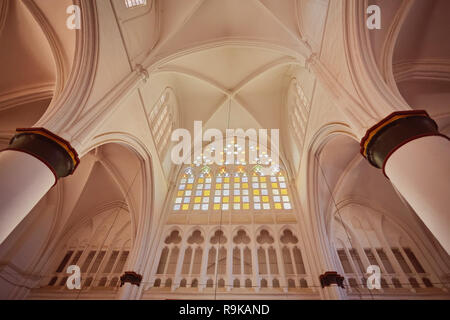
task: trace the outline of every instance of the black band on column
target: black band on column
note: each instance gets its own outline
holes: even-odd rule
[[[58,178],[66,177],[74,172],[79,163],[78,155],[68,142],[58,136],[43,128],[32,128],[28,129],[17,129],[17,134],[11,139],[9,147],[5,150],[15,150],[24,152],[34,156],[50,167]]]
[[[334,271],[329,271],[319,276],[320,283],[322,288],[328,287],[334,284],[342,288],[345,288],[344,283],[344,277],[343,277],[336,272]]]
[[[135,272],[131,271],[127,271],[120,277],[121,285],[120,283],[121,288],[125,283],[129,283],[133,285],[140,286],[142,279],[142,275],[138,274]]]
[[[435,121],[424,111],[404,111],[393,113],[368,130],[365,137],[361,140],[361,152],[368,160],[372,165],[378,168],[383,168],[386,158],[396,149],[401,145],[416,138],[433,135],[439,135],[438,127]]]

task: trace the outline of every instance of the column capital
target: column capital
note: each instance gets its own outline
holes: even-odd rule
[[[407,111],[398,111],[392,113],[367,130],[366,134],[362,139],[360,145],[360,152],[372,165],[378,168],[383,168],[386,161],[392,153],[403,145],[413,140],[427,136],[440,135],[436,122],[430,117],[426,111],[422,110],[409,110]]]
[[[127,271],[120,277],[121,285],[120,284],[121,288],[125,283],[129,283],[133,285],[140,286],[143,277],[142,276],[142,275],[136,273],[136,272],[131,271]]]
[[[344,277],[338,274],[337,272],[333,271],[329,271],[319,276],[319,278],[322,288],[328,287],[332,285],[333,284],[335,284],[342,288],[346,288],[344,286]]]
[[[80,160],[76,151],[69,142],[48,130],[44,128],[20,128],[16,130],[16,134],[11,140],[9,146],[6,150],[12,150],[26,153],[38,159],[49,167],[50,170],[55,174],[56,178],[60,178],[72,175],[80,162]]]

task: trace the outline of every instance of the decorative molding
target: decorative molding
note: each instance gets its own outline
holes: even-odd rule
[[[45,15],[38,6],[33,0],[22,0],[23,4],[24,4],[39,26],[47,39],[52,52],[56,67],[56,74],[55,96],[59,95],[63,89],[68,76],[69,70],[67,70],[66,60],[63,51],[61,42],[60,42],[56,33]]]
[[[140,76],[143,83],[147,83],[147,82],[149,78],[149,74],[146,68],[144,68],[141,64],[137,64],[135,68],[135,72]]]
[[[9,1],[11,0],[3,0],[1,1],[0,2],[0,36],[2,32],[6,24],[9,8]]]
[[[139,156],[141,164],[141,170],[140,177],[142,184],[142,195],[139,210],[133,211],[133,208],[130,209],[132,231],[132,243],[145,243],[152,244],[157,236],[158,229],[157,226],[157,221],[161,219],[163,210],[156,207],[155,198],[155,189],[153,177],[154,167],[152,156],[146,145],[138,138],[129,134],[120,132],[110,132],[108,133],[100,134],[93,138],[83,145],[83,150],[79,153],[83,155],[91,150],[108,143],[119,143],[128,147]],[[152,246],[133,246],[127,264],[129,267],[145,275],[145,271]],[[159,184],[158,189],[167,187]]]
[[[54,90],[55,86],[52,82],[51,84],[44,84],[6,93],[0,95],[0,112],[19,106],[30,103],[43,100],[50,99],[54,96]]]
[[[189,21],[195,14],[200,8],[206,0],[196,0],[195,5],[194,4],[190,11],[186,13],[183,20],[179,22],[165,39],[161,39],[160,34],[162,32],[159,32],[159,37],[152,51],[146,59],[144,59],[144,63],[143,64],[147,67],[149,66],[148,63],[149,58],[160,48],[162,47],[176,35]],[[160,14],[161,16],[161,12],[159,12]]]
[[[300,0],[295,0],[295,13],[297,29],[298,32],[302,41],[306,42],[305,34],[304,30],[302,18],[301,20],[300,16],[300,12],[302,12],[302,1]]]
[[[180,48],[168,53],[163,54],[159,54],[156,48],[152,52],[144,61],[143,65],[150,70],[150,73],[171,61],[195,53],[210,49],[214,49],[223,47],[260,49],[275,52],[296,59],[301,62],[303,62],[305,58],[311,54],[311,50],[303,42],[299,42],[297,47],[288,47],[285,45],[267,41],[259,38],[246,38],[224,37],[198,42],[186,47]]]
[[[320,203],[321,199],[319,189],[319,178],[322,174],[320,168],[318,156],[330,140],[337,135],[344,135],[358,142],[358,139],[347,124],[339,123],[330,123],[318,129],[314,135],[309,141],[305,157],[305,165],[304,163],[305,173],[301,181],[304,185],[308,185],[310,192],[305,193],[300,199],[304,209],[305,214],[304,218],[305,222],[308,226],[305,231],[308,236],[316,239],[312,245],[315,250],[322,252],[321,256],[313,255],[310,264],[315,263],[314,269],[319,270],[330,269],[338,270],[339,264],[336,260],[336,253],[332,248],[325,222],[327,218],[322,210],[320,210]],[[336,292],[322,292],[323,298],[329,298],[334,299],[341,298],[345,298],[345,294],[341,291]]]
[[[94,211],[96,212],[94,215],[94,216],[102,213],[109,210],[117,209],[124,210],[128,212],[129,212],[129,207],[127,203],[127,201],[121,200],[115,200],[109,202],[103,203],[95,207]]]
[[[399,98],[403,100],[403,98],[397,87],[396,80],[394,79],[393,62],[393,58],[395,49],[400,32],[407,17],[416,0],[403,0],[387,32],[387,34],[384,40],[380,57],[380,67],[382,75],[389,87],[396,93]]]
[[[420,59],[418,60],[406,60],[398,62],[393,65],[393,74],[396,82],[399,83],[412,80],[442,81],[450,82],[450,59]]]
[[[129,213],[129,208],[125,200],[115,200],[103,203],[98,205],[93,208],[93,214],[86,217],[86,216],[80,220],[75,222],[68,225],[60,225],[57,241],[52,237],[53,242],[52,247],[49,248],[49,250],[61,251],[65,244],[79,229],[81,227],[88,223],[92,219],[108,211],[114,211],[114,213],[120,212],[120,210],[124,210]],[[86,187],[86,185],[83,185],[83,191]],[[56,185],[59,186],[60,184]]]
[[[184,75],[201,81],[206,83],[212,87],[216,89],[229,98],[233,98],[244,88],[258,78],[268,72],[276,68],[291,65],[295,65],[302,66],[303,64],[296,59],[289,57],[282,57],[266,64],[261,67],[250,74],[244,79],[234,88],[230,90],[224,87],[218,83],[213,79],[207,77],[197,72],[183,67],[175,66],[167,66],[161,67],[152,72],[152,74],[156,74],[166,72],[171,72]]]
[[[82,20],[81,29],[77,30],[74,61],[70,75],[66,84],[60,95],[54,100],[43,116],[35,126],[44,127],[62,136],[74,123],[79,122],[79,116],[84,109],[86,103],[91,92],[96,74],[98,61],[99,41],[99,32],[96,2],[89,0],[75,0],[73,4],[81,6]]]
[[[37,274],[29,273],[25,270],[13,263],[8,261],[0,261],[0,275],[2,282],[6,282],[10,285],[16,289],[9,292],[9,295],[6,299],[12,300],[16,300],[25,299],[24,293],[31,289],[36,286],[39,280],[43,277]],[[20,292],[20,290],[24,290],[28,290],[24,291]],[[7,290],[4,293],[8,292]]]
[[[150,54],[159,39],[160,33],[160,20],[158,8],[158,3],[153,0],[149,0],[150,4],[127,8],[125,8],[125,1],[118,2],[110,0],[120,31],[120,35],[131,67],[132,69],[135,62],[140,61]],[[153,42],[150,50],[143,49],[139,52],[135,52],[132,57],[127,43],[125,35],[129,33],[126,23],[135,21],[137,19],[146,18],[151,20],[156,31],[157,37]],[[154,20],[151,14],[154,10]]]
[[[315,0],[314,5],[318,5],[325,7],[326,13],[324,17],[324,21],[318,22],[316,23],[322,23],[320,35],[320,39],[312,39],[310,35],[308,35],[306,31],[299,13],[304,11],[304,0],[296,0],[296,16],[298,28],[298,31],[301,37],[301,40],[305,46],[307,46],[311,52],[315,50],[314,49],[319,51],[319,54],[322,50],[323,44],[325,37],[326,32],[326,28],[328,20],[330,3],[329,0]]]
[[[136,70],[127,75],[124,79],[113,88],[86,112],[77,119],[77,121],[72,123],[70,128],[66,130],[67,134],[72,137],[73,143],[75,147],[80,149],[80,154],[84,154],[89,147],[86,143],[89,144],[88,141],[96,138],[91,136],[96,133],[97,128],[101,127],[111,114],[113,114],[125,99],[135,92],[135,90],[143,84],[142,77]]]
[[[423,262],[427,264],[426,269],[437,274],[442,274],[442,270],[439,266],[438,260],[444,257],[449,257],[442,248],[443,256],[437,251],[434,237],[425,226],[421,220],[417,217],[413,209],[405,202],[406,209],[417,219],[405,221],[404,217],[399,216],[395,210],[393,211],[385,208],[377,201],[357,195],[349,195],[338,201],[334,210],[331,214],[338,221],[343,224],[347,222],[340,220],[341,216],[337,214],[337,210],[342,210],[347,207],[354,206],[358,207],[357,212],[364,210],[369,210],[367,213],[371,216],[380,216],[379,221],[386,220],[399,228],[406,238],[412,245],[413,251],[424,255]],[[373,230],[378,230],[384,233],[381,226],[372,224]],[[330,236],[332,227],[330,223],[328,230]],[[417,236],[422,233],[426,236],[425,237]],[[401,202],[405,201],[400,195]],[[434,260],[433,264],[429,263]]]
[[[305,67],[308,71],[312,72],[312,67],[318,63],[318,58],[319,60],[317,53],[313,52],[312,52],[310,56],[305,60]]]
[[[135,200],[132,193],[129,192],[130,187],[126,178],[121,175],[118,170],[108,159],[104,158],[99,160],[99,161],[103,166],[106,171],[107,171],[111,178],[117,185],[124,197],[127,205],[127,211],[134,213],[138,212],[135,205]]]
[[[354,131],[358,136],[363,136],[367,127],[372,123],[375,122],[375,118],[368,111],[360,102],[358,98],[349,93],[339,80],[338,80],[327,67],[316,55],[312,54],[308,59],[308,67],[312,71],[319,81],[328,91],[332,95],[337,105],[351,124]]]
[[[343,10],[342,15],[343,15],[344,45],[348,67],[351,77],[353,85],[358,95],[365,112],[372,118],[370,122],[365,121],[363,129],[367,129],[391,112],[412,109],[406,103],[395,94],[386,83],[382,76],[374,58],[368,33],[369,31],[366,25],[366,10],[368,1],[354,0],[342,1]]]

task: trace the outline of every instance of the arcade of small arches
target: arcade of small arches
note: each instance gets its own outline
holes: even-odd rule
[[[179,230],[171,231],[164,241],[164,246],[161,251],[159,262],[151,282],[153,285],[148,286],[149,291],[160,291],[168,288],[173,291],[182,290],[191,290],[203,292],[210,292],[216,290],[220,292],[231,292],[237,289],[242,293],[257,292],[286,292],[302,288],[307,292],[315,290],[307,290],[310,277],[303,261],[299,241],[290,227],[280,228],[280,238],[274,238],[272,228],[262,226],[251,232],[245,227],[239,227],[233,230],[227,227],[220,228],[214,227],[209,232],[209,237],[205,239],[204,232],[194,227],[192,232],[186,233],[186,240],[182,236]]]

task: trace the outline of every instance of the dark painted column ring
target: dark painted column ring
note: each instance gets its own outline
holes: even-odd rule
[[[24,152],[33,156],[46,164],[54,173],[57,178],[61,178],[73,174],[80,161],[77,153],[74,148],[71,147],[70,143],[44,128],[31,128],[27,129],[16,129],[16,135],[11,139],[9,147],[5,150],[14,150]]]
[[[435,121],[428,115],[426,111],[414,110],[407,111],[395,112],[390,115],[368,130],[361,142],[361,154],[374,166],[380,169],[384,167],[385,162],[392,153],[401,146],[410,141],[426,136],[439,135],[438,127]]]

